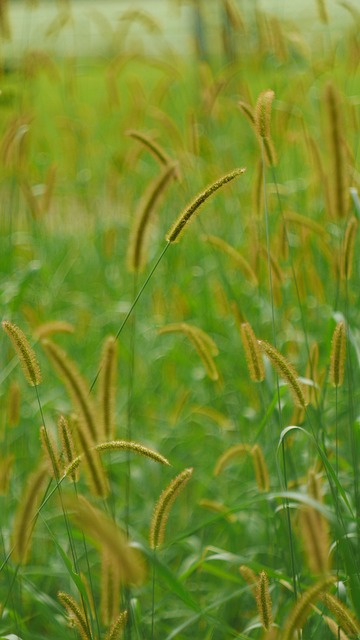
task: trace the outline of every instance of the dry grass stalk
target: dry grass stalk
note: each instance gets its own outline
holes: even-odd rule
[[[65,321],[52,321],[39,325],[33,332],[33,336],[40,340],[41,340],[55,333],[74,333],[74,327],[72,324]]]
[[[256,481],[259,491],[269,491],[270,487],[269,475],[268,470],[263,452],[259,445],[257,443],[252,447],[250,452],[252,456],[254,467]]]
[[[250,445],[242,444],[237,444],[239,445],[234,445],[225,451],[218,459],[215,466],[214,471],[214,476],[218,476],[228,465],[231,462],[238,457],[242,457],[252,451]]]
[[[311,607],[334,582],[336,577],[326,577],[317,582],[305,591],[294,606],[285,623],[282,635],[282,640],[293,640],[295,633],[303,627],[311,611]]]
[[[117,640],[120,638],[122,633],[125,628],[128,619],[128,615],[127,611],[122,611],[119,615],[110,628],[106,634],[104,640]]]
[[[245,353],[246,360],[251,380],[255,382],[260,382],[264,380],[265,376],[265,371],[260,348],[252,327],[248,322],[243,322],[240,326],[241,337]]]
[[[258,579],[256,586],[256,598],[257,608],[261,623],[263,627],[266,631],[269,631],[271,627],[273,622],[272,611],[272,606],[269,587],[269,580],[267,575],[265,571],[262,571]]]
[[[342,385],[344,381],[344,373],[346,353],[346,327],[344,322],[340,321],[336,326],[333,334],[332,341],[330,359],[330,381],[333,386],[338,387]]]
[[[330,146],[330,155],[332,162],[331,184],[333,188],[333,217],[338,217],[342,218],[346,217],[348,208],[348,182],[346,172],[347,162],[345,150],[343,129],[342,128],[343,117],[341,113],[340,100],[339,95],[333,84],[330,81],[326,86],[324,95],[326,108],[328,113]]]
[[[58,597],[60,601],[66,610],[73,624],[76,628],[80,635],[82,640],[93,640],[93,636],[89,625],[87,620],[83,612],[80,607],[72,596],[64,592],[59,592]]]
[[[342,601],[332,594],[325,593],[321,598],[327,607],[334,615],[339,625],[350,638],[359,638],[360,634],[360,623],[350,609],[344,605]]]
[[[207,374],[212,381],[217,381],[219,377],[219,374],[213,359],[218,353],[218,349],[216,344],[209,335],[197,327],[184,322],[182,323],[173,323],[165,326],[158,330],[159,334],[178,332],[184,333],[190,341],[191,341],[203,363]]]
[[[96,441],[98,434],[97,420],[95,408],[88,392],[88,386],[81,376],[76,366],[68,356],[65,351],[46,338],[43,343],[46,352],[60,376],[63,380],[68,390],[70,396],[82,420],[82,423],[90,435],[92,440]]]
[[[149,227],[155,208],[169,183],[175,174],[175,164],[167,164],[160,175],[154,179],[141,201],[138,211],[136,213],[132,231],[128,247],[127,261],[128,269],[132,272],[141,272],[145,266],[146,262],[146,257],[147,239]]]
[[[193,472],[193,468],[187,468],[177,475],[164,490],[160,496],[155,506],[152,517],[149,537],[151,549],[155,549],[161,545],[164,541],[166,524],[168,519],[171,508],[178,494],[182,491],[189,480]]]
[[[212,235],[204,235],[202,238],[213,246],[219,249],[230,257],[233,262],[244,274],[248,278],[250,282],[257,286],[258,283],[258,279],[252,268],[246,259],[234,248],[228,243],[222,239],[216,236]]]
[[[198,212],[200,207],[220,188],[226,184],[244,173],[246,169],[241,167],[240,169],[236,169],[210,185],[193,200],[183,211],[171,227],[166,235],[166,240],[170,243],[176,242],[183,232],[186,225],[192,218],[194,214]]]
[[[259,344],[264,353],[267,355],[271,363],[281,378],[287,383],[292,394],[296,405],[300,407],[305,408],[307,404],[304,387],[299,381],[299,377],[295,369],[282,355],[279,351],[268,342],[263,340],[258,340]]]
[[[68,496],[65,502],[70,514],[71,518],[79,528],[93,540],[103,553],[107,553],[118,570],[121,584],[141,584],[145,577],[145,570],[142,558],[136,550],[130,545],[125,536],[116,523],[101,511],[93,506],[82,495],[75,499]]]
[[[341,254],[341,275],[343,279],[349,280],[351,276],[352,270],[354,251],[355,239],[358,226],[358,221],[353,215],[349,221],[346,228]]]
[[[18,356],[25,377],[31,386],[36,386],[40,384],[41,380],[41,372],[35,353],[24,334],[16,325],[7,321],[3,321],[2,324],[3,328],[8,335]]]
[[[13,552],[12,556],[14,561],[22,564],[26,564],[30,555],[32,533],[35,525],[35,518],[41,492],[47,479],[48,473],[47,469],[42,465],[31,474],[27,481],[26,488],[16,511],[14,520],[12,538]]]
[[[115,403],[116,383],[117,361],[117,343],[115,337],[109,336],[105,341],[103,348],[100,364],[100,371],[98,385],[98,402],[101,425],[101,431],[105,439],[113,439],[115,434]]]

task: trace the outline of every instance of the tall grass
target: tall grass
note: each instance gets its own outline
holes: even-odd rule
[[[41,640],[47,638],[204,638],[211,639],[358,638],[360,625],[359,349],[358,168],[359,123],[358,68],[354,56],[360,47],[355,6],[345,4],[354,21],[339,43],[331,31],[331,13],[325,2],[317,3],[320,39],[313,44],[299,28],[259,10],[241,13],[240,3],[224,2],[226,66],[213,53],[207,60],[133,57],[124,52],[107,60],[56,59],[46,52],[30,52],[2,78],[0,159],[2,322],[0,501],[2,510],[1,545],[0,636]]]

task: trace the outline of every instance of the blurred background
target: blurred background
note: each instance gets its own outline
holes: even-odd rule
[[[195,50],[204,58],[225,48],[230,56],[234,55],[240,44],[234,35],[237,26],[244,17],[248,21],[252,15],[256,23],[256,13],[267,11],[283,21],[293,21],[294,25],[306,29],[307,37],[315,39],[324,28],[324,23],[318,22],[319,4],[316,0],[289,1],[285,0],[103,0],[99,2],[94,0],[38,0],[2,0],[0,4],[1,38],[2,55],[7,59],[16,59],[30,48],[40,47],[55,55],[109,56],[134,49],[138,53],[152,53],[171,48],[174,52],[188,55]],[[351,14],[346,9],[346,2],[328,2],[327,13],[332,32],[341,35],[344,27],[351,22]]]

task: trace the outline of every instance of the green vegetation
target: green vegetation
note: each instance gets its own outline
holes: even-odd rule
[[[1,529],[0,636],[24,640],[67,639],[162,639],[315,640],[360,638],[360,364],[358,195],[360,22],[355,7],[345,4],[353,20],[340,40],[333,39],[324,3],[318,1],[320,36],[311,44],[299,28],[259,11],[242,17],[235,2],[224,2],[232,45],[224,39],[225,62],[216,55],[207,60],[120,55],[106,59],[54,59],[43,51],[30,52],[1,76],[0,217],[1,251],[0,489]]]

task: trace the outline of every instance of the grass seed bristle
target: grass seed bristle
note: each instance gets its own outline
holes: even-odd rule
[[[234,445],[225,451],[219,458],[216,463],[214,470],[214,476],[218,476],[226,467],[226,466],[236,458],[241,457],[247,454],[251,451],[250,445],[242,444]]]
[[[262,571],[258,579],[255,590],[256,590],[256,598],[257,608],[261,623],[263,627],[266,631],[269,631],[271,627],[273,622],[272,611],[272,606],[269,587],[269,580],[267,575],[265,571]]]
[[[83,612],[80,607],[72,596],[64,592],[58,592],[58,598],[66,610],[70,618],[73,622],[80,635],[82,640],[93,640],[93,636],[90,629],[89,625]]]
[[[98,400],[100,419],[102,424],[101,429],[103,436],[108,440],[114,438],[115,430],[115,403],[116,383],[117,361],[117,343],[115,337],[109,336],[105,341],[103,348],[100,365],[100,370],[98,388]]]
[[[268,342],[263,340],[258,340],[259,344],[264,353],[267,355],[271,363],[281,378],[287,383],[292,394],[296,405],[300,407],[305,408],[307,404],[304,387],[299,381],[299,376],[294,368],[284,357],[279,351]]]
[[[360,638],[360,622],[356,618],[352,611],[340,600],[335,596],[326,592],[322,597],[323,602],[335,617],[339,625],[350,638]]]
[[[344,381],[344,373],[346,354],[346,327],[344,322],[340,321],[335,328],[332,339],[330,359],[330,381],[333,386],[338,387],[342,385]]]
[[[165,529],[171,508],[178,494],[182,491],[189,480],[193,472],[193,468],[187,468],[177,475],[170,483],[162,493],[155,506],[152,517],[149,537],[151,549],[155,549],[163,543],[165,535]]]
[[[226,184],[244,173],[247,169],[243,168],[238,168],[222,177],[215,182],[211,184],[192,201],[183,211],[171,227],[166,235],[166,240],[170,243],[177,241],[183,232],[186,225],[192,218],[194,214],[198,212],[199,208],[219,189]]]
[[[290,613],[285,623],[282,634],[282,640],[293,640],[294,636],[304,625],[311,611],[311,608],[322,595],[335,581],[335,577],[326,577],[317,582],[306,590],[300,597]]]
[[[9,321],[3,321],[2,324],[3,328],[9,337],[17,354],[24,374],[26,379],[31,386],[36,386],[40,384],[42,378],[40,368],[35,353],[21,329]]]
[[[262,382],[265,378],[265,371],[260,348],[252,327],[248,322],[240,324],[240,331],[250,378],[253,382]]]

